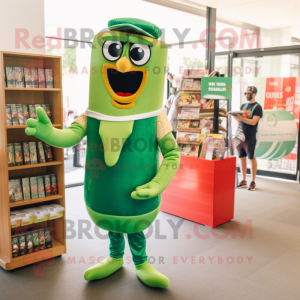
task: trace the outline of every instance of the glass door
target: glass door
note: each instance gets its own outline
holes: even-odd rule
[[[264,116],[260,121],[257,136],[257,140],[256,155],[258,159],[258,175],[260,175],[290,179],[296,179],[298,154],[299,121],[300,99],[300,54],[273,55],[267,56],[252,56],[246,57],[244,53],[236,53],[232,60],[231,75],[233,79],[233,85],[231,107],[232,110],[240,110],[242,104],[247,102],[244,92],[246,91],[248,86],[255,86],[258,91],[256,100],[262,107],[264,111]],[[232,135],[234,136],[238,125],[237,121],[232,120]]]

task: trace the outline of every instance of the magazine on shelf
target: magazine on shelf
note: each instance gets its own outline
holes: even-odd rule
[[[21,88],[25,87],[24,86],[24,69],[21,67],[16,67],[16,87]]]
[[[208,76],[209,72],[209,70],[203,69],[197,69],[199,68],[195,69],[193,68],[191,69],[184,69],[184,70],[183,76],[186,77],[195,78],[199,78],[203,77]]]
[[[181,89],[184,90],[200,91],[201,89],[201,84],[200,79],[183,79],[182,82]]]
[[[178,132],[177,135],[177,142],[179,143],[186,142],[184,143],[188,142],[201,143],[205,139],[206,135],[198,133],[186,132]]]
[[[11,110],[11,106],[10,104],[6,104],[6,125],[11,126],[12,124],[12,117]]]
[[[200,107],[200,94],[190,93],[179,93],[179,106],[191,106]]]
[[[31,68],[24,68],[25,83],[25,87],[28,88],[34,88],[34,84],[33,77],[31,72]]]
[[[194,107],[180,107],[178,111],[178,119],[198,119],[199,117],[200,108]]]
[[[180,144],[179,142],[178,146],[180,154],[181,155],[183,156],[196,157],[198,156],[199,149],[199,145],[191,144]]]
[[[17,86],[15,84],[15,70],[11,67],[5,67],[6,77],[7,87],[13,87]]]
[[[38,73],[38,69],[36,68],[31,68],[32,82],[34,88],[39,88],[39,84]]]

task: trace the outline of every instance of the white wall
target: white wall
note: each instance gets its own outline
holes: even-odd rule
[[[39,36],[44,37],[45,35],[44,0],[16,0],[12,1],[1,1],[0,18],[0,51],[7,51],[20,52],[44,54],[46,49],[43,47],[39,49],[33,45],[32,40],[34,37]],[[29,48],[27,48],[21,43],[19,48],[16,44],[17,37],[16,36],[15,30],[20,28],[25,30],[30,34],[27,40]]]

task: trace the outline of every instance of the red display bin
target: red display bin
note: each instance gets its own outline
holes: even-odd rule
[[[175,176],[167,188],[162,194],[162,200],[161,211],[168,213],[211,227],[215,227],[233,219],[234,215],[235,181],[236,157],[230,157],[223,160],[207,160],[181,156],[180,166]]]

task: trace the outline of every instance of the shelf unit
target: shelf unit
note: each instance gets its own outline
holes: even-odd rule
[[[1,92],[0,97],[0,114],[2,120],[0,124],[0,224],[0,266],[7,270],[11,270],[17,268],[28,265],[66,253],[66,243],[65,212],[63,217],[59,219],[46,221],[30,225],[27,227],[11,228],[10,219],[10,212],[16,210],[26,207],[33,207],[42,204],[56,203],[65,207],[64,178],[64,158],[63,149],[52,147],[53,154],[55,161],[30,165],[8,167],[7,150],[7,144],[21,142],[40,141],[35,137],[26,135],[25,132],[26,125],[10,126],[6,126],[6,104],[51,104],[53,126],[59,129],[63,129],[62,82],[62,66],[61,57],[36,54],[28,54],[8,52],[0,52],[0,88]],[[55,174],[57,178],[57,185],[59,194],[45,197],[14,202],[10,203],[9,199],[8,180],[43,175],[47,174]],[[53,72],[54,88],[8,88],[4,86],[4,66],[48,68],[52,68]],[[11,235],[23,231],[47,227],[52,227],[52,248],[14,258],[12,256]]]

